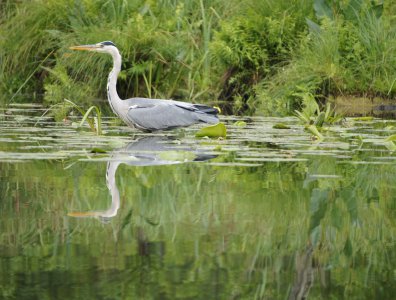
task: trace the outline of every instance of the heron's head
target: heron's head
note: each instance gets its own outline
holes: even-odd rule
[[[115,51],[119,52],[118,51],[114,43],[110,41],[106,41],[95,44],[93,44],[74,46],[70,47],[69,49],[73,50],[88,51],[93,51],[103,53],[112,53]]]

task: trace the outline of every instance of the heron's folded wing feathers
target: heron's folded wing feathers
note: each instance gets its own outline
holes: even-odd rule
[[[216,115],[218,114],[219,110],[213,107],[211,107],[206,105],[198,104],[194,104],[177,101],[175,101],[175,105],[176,105],[182,108],[192,111],[199,112],[207,114]]]
[[[138,105],[131,106],[127,114],[127,118],[140,127],[149,130],[160,130],[188,126],[200,121],[200,119],[196,112],[194,112],[168,102],[159,102],[155,104],[149,103],[145,105],[141,103]]]

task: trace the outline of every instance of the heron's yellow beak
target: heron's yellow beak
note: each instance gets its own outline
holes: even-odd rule
[[[72,46],[68,48],[72,50],[88,51],[92,51],[97,49],[101,47],[97,45],[81,45],[79,46]]]

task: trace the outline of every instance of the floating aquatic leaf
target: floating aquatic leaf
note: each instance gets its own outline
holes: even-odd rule
[[[244,127],[248,124],[244,121],[241,120],[234,122],[233,126],[234,125],[240,127]]]
[[[227,134],[226,128],[224,124],[220,122],[219,123],[214,125],[201,128],[195,135],[197,137],[206,137],[204,136],[211,137],[223,137],[225,138]]]
[[[375,118],[371,116],[368,116],[364,117],[358,117],[350,118],[354,121],[373,121],[374,119]]]
[[[276,129],[290,129],[290,126],[287,125],[283,123],[277,123],[273,125],[273,128]]]
[[[103,149],[95,147],[96,148],[92,148],[91,151],[91,153],[107,153],[107,151]]]

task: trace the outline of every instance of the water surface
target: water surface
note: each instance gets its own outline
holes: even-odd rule
[[[38,106],[14,107],[0,111],[0,298],[8,299],[300,299],[307,296],[311,299],[392,299],[396,293],[396,257],[395,252],[396,218],[396,157],[391,144],[384,139],[396,132],[396,121],[374,119],[367,122],[349,120],[326,131],[322,141],[315,140],[295,118],[246,118],[224,117],[229,137],[223,140],[195,139],[196,127],[164,133],[146,134],[124,126],[116,126],[111,118],[104,120],[104,135],[98,137],[86,127],[78,129],[73,122],[55,123],[51,118],[43,117],[44,109]],[[274,129],[273,125],[280,122],[289,125],[290,129]],[[233,125],[238,120],[245,120],[246,126]]]

